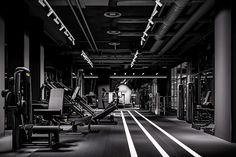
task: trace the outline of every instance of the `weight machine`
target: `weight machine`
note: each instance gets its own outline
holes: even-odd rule
[[[5,89],[5,94],[4,95],[4,91],[2,95],[5,96],[11,94],[13,95],[11,100],[7,107],[7,108],[12,114],[12,150],[16,150],[24,146],[30,145],[34,145],[37,143],[35,143],[33,135],[36,134],[44,134],[48,135],[47,139],[47,143],[43,143],[44,145],[46,144],[50,147],[54,145],[55,144],[59,143],[59,131],[61,131],[60,127],[58,125],[54,126],[50,125],[35,125],[33,121],[32,103],[31,90],[31,77],[29,69],[28,69],[24,67],[19,67],[15,69],[14,78],[14,90],[12,91],[6,91]],[[48,114],[54,115],[53,114],[58,111],[49,111]]]

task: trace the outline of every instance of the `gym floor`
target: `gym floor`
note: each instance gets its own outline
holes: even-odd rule
[[[140,157],[167,156],[236,156],[236,144],[230,143],[198,130],[192,129],[190,124],[172,117],[158,117],[146,111],[140,110],[119,110],[114,113],[115,118],[118,123],[117,125],[105,124],[107,125],[92,125],[93,132],[86,134],[66,134],[64,133],[60,135],[60,144],[56,147],[52,149],[46,148],[35,148],[37,147],[24,148],[15,152],[11,152],[11,134],[6,131],[6,136],[0,139],[0,157],[10,157],[14,156],[21,157],[31,156],[29,157],[75,157],[73,156],[83,157],[135,157],[136,155]],[[86,127],[79,127],[79,131],[86,131]],[[131,116],[132,114],[136,119],[136,120]],[[123,113],[124,117],[122,120],[122,114]],[[128,127],[125,129],[126,123]],[[145,117],[141,117],[142,114]]]

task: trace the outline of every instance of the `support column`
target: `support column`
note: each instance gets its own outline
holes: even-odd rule
[[[40,60],[41,54],[41,42],[44,26],[43,27],[43,22],[40,18],[34,17],[33,16],[30,20],[30,28],[29,32],[30,42],[30,67],[31,75],[32,93],[32,100],[37,100],[39,99],[41,94],[40,91],[40,84],[41,74],[40,76],[41,68],[41,58]]]
[[[28,68],[29,70],[30,65],[29,67],[30,61],[29,55],[30,57],[29,52],[29,46],[30,42],[29,44],[29,38],[28,34],[24,33],[24,67]]]
[[[232,100],[232,125],[233,123],[232,128],[232,142],[236,143],[236,95],[235,97],[236,93],[236,43],[235,45],[236,41],[236,20],[235,18],[236,14],[236,10],[234,9],[232,9],[232,29],[233,27],[232,32],[232,44],[233,42],[232,47],[232,78],[233,76],[232,87],[233,88],[232,91],[233,95]],[[233,8],[235,8],[235,2],[232,7]]]
[[[84,73],[83,69],[78,69],[77,74],[76,86],[80,87],[79,88],[79,91],[78,96],[79,94],[82,98],[83,94],[83,85],[84,87],[83,82],[84,77],[83,79],[84,76]]]
[[[44,57],[45,57],[45,54],[44,54],[44,46],[42,44],[40,45],[40,88],[44,84]],[[42,93],[41,94],[42,94],[42,99],[44,100],[45,98],[43,96],[44,96],[44,94],[42,94],[42,93],[44,93],[44,91],[41,91]]]
[[[232,141],[232,128],[236,125],[232,123],[232,105],[235,105],[231,99],[236,96],[232,92],[233,86],[232,88],[233,81],[232,68],[232,57],[231,40],[232,36],[231,27],[231,10],[230,6],[229,1],[225,0],[227,1],[222,2],[217,5],[218,9],[215,19],[215,135],[220,138],[228,141]]]
[[[3,20],[0,15],[0,91],[4,90],[5,88],[5,24],[4,20]],[[4,111],[3,106],[4,108],[4,97],[3,99],[0,95],[0,135],[1,137],[4,133],[4,124],[5,118]]]
[[[64,56],[62,61],[63,63],[63,67],[61,68],[62,70],[62,80],[63,84],[64,84],[69,87],[71,87],[72,75],[72,70],[71,66],[72,66],[71,62],[72,60],[71,56]]]

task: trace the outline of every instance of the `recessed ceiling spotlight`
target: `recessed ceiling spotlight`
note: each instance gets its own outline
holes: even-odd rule
[[[121,33],[121,31],[116,27],[110,27],[108,31],[107,29],[107,34],[113,35],[117,35]]]
[[[111,40],[108,44],[112,46],[116,46],[121,44],[120,43],[118,40],[112,39],[114,40]]]
[[[121,16],[122,14],[119,12],[117,7],[108,7],[108,9],[104,14],[105,17],[112,18],[117,18]]]

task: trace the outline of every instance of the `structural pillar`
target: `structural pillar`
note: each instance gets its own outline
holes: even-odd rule
[[[5,88],[5,24],[4,20],[3,20],[0,15],[0,91],[4,90]],[[1,137],[4,133],[4,125],[5,119],[4,110],[3,106],[4,108],[4,98],[0,96],[0,135]]]
[[[30,45],[29,40],[29,35],[25,33],[24,36],[24,67],[28,68],[29,70],[30,66],[29,63],[30,65],[29,51],[29,43]]]
[[[235,128],[235,123],[233,123],[232,118],[233,114],[235,114],[235,111],[233,111],[233,106],[235,105],[234,98],[236,94],[232,92],[236,88],[233,86],[235,77],[233,74],[235,74],[235,67],[233,67],[233,63],[236,61],[233,56],[232,45],[232,30],[231,23],[232,25],[231,16],[231,7],[230,0],[221,2],[219,0],[217,5],[218,9],[215,19],[215,135],[220,138],[228,141],[232,142],[232,136],[234,131],[233,128]]]
[[[39,99],[41,95],[40,91],[41,67],[41,51],[43,50],[41,46],[41,40],[43,32],[44,26],[43,27],[43,22],[40,18],[34,17],[32,17],[30,21],[30,28],[29,32],[30,36],[30,58],[30,67],[31,75],[32,93],[32,99],[35,100],[39,100]]]
[[[231,38],[233,43],[232,46],[232,75],[233,79],[232,84],[232,92],[234,96],[232,98],[232,125],[233,123],[232,128],[232,142],[236,143],[236,95],[235,97],[236,93],[236,43],[235,45],[236,41],[236,20],[235,18],[236,14],[236,10],[234,9],[232,9],[232,17],[231,15],[232,21],[232,38]],[[235,3],[230,6],[234,5],[233,6],[232,8],[235,8]]]
[[[79,87],[79,91],[78,93],[82,98],[83,94],[83,88],[84,84],[83,86],[84,73],[83,69],[78,69],[77,74],[76,87],[77,85]]]
[[[44,79],[45,81],[44,76],[45,78],[44,73],[44,64],[45,62],[44,61],[45,57],[44,50],[45,52],[44,45],[41,44],[40,47],[40,86],[41,88],[44,83]],[[45,97],[44,99],[44,94],[43,95],[42,93],[44,93],[44,89],[43,90],[41,94],[42,97],[41,97],[44,101]]]

